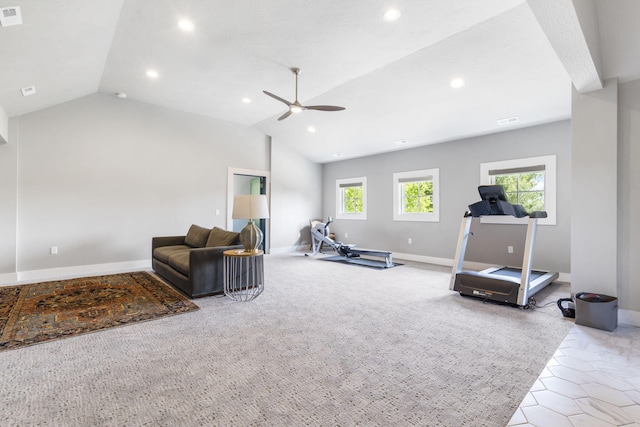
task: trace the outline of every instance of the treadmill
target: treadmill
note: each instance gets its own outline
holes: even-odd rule
[[[559,277],[559,273],[531,270],[538,218],[547,218],[547,213],[543,211],[537,211],[529,213],[520,205],[508,203],[504,188],[500,185],[485,185],[477,187],[482,200],[469,206],[469,210],[464,215],[460,231],[450,284],[450,289],[464,295],[528,308],[530,298]],[[489,268],[481,271],[466,271],[462,269],[470,231],[471,222],[474,217],[481,217],[489,215],[509,215],[519,218],[528,217],[527,229],[522,268],[502,266]]]

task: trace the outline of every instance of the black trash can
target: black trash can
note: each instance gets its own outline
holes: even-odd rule
[[[575,308],[576,312],[575,323],[607,331],[612,331],[617,327],[618,317],[618,298],[601,294],[583,292],[575,294]]]

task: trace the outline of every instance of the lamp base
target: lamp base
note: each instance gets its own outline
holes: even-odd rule
[[[245,252],[249,252],[253,253],[258,251],[263,239],[263,234],[261,230],[256,226],[252,220],[249,220],[248,224],[241,230],[240,235],[240,243],[244,246]]]

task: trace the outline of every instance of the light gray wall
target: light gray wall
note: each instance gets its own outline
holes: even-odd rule
[[[640,279],[640,226],[639,216],[640,208],[640,155],[640,79],[629,83],[619,85],[618,138],[618,229],[618,292],[619,304],[622,309],[640,312],[640,287],[638,283]]]
[[[574,88],[572,96],[572,154],[573,158],[572,179],[572,203],[575,208],[571,220],[572,231],[571,260],[573,270],[572,277],[572,292],[596,292],[615,296],[617,284],[617,182],[618,178],[617,171],[617,126],[617,96],[618,86],[616,81],[606,81],[604,89],[580,95]]]
[[[18,246],[17,269],[21,271],[150,259],[151,236],[184,234],[192,223],[208,227],[226,227],[227,167],[269,170],[268,138],[251,128],[100,94],[95,94],[24,116],[19,118],[18,159]],[[48,255],[51,245],[59,248],[59,255]],[[223,214],[214,216],[217,208]]]
[[[310,161],[278,140],[272,139],[272,169],[271,180],[272,184],[271,225],[271,246],[272,252],[283,251],[298,245],[308,245],[310,240],[309,233],[309,220],[322,215],[322,166]]]
[[[479,200],[477,189],[480,178],[480,163],[556,154],[557,158],[557,226],[539,226],[534,262],[534,268],[570,273],[570,186],[571,150],[570,121],[562,121],[544,125],[433,145],[368,157],[325,164],[323,180],[323,216],[335,215],[335,179],[366,176],[368,191],[368,217],[367,221],[347,220],[336,220],[331,230],[337,234],[337,239],[347,243],[355,243],[359,247],[437,258],[450,259],[454,257],[462,217],[469,204]],[[392,217],[392,173],[431,168],[440,168],[440,221],[436,223],[412,222],[393,222]],[[512,225],[474,224],[474,237],[470,239],[466,260],[492,264],[519,265],[521,262],[524,226]],[[505,249],[509,245],[515,246],[515,254],[509,255]],[[412,237],[412,245],[406,242]]]
[[[0,275],[5,274],[11,274],[15,273],[16,263],[16,227],[17,177],[17,147],[15,141],[15,126],[9,126],[12,134],[7,144],[0,144]]]

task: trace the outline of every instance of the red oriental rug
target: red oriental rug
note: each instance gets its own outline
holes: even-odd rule
[[[199,309],[196,305],[166,284],[146,272],[128,273],[5,287],[0,287],[0,351],[17,348],[56,339],[191,311]]]

